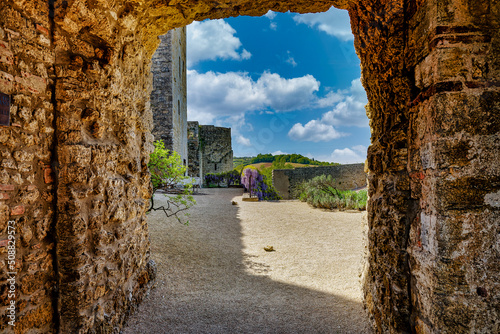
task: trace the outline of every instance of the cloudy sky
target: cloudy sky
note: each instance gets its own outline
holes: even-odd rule
[[[188,97],[188,120],[198,120],[201,124],[211,124],[232,128],[234,156],[253,156],[259,153],[297,153],[320,160],[347,163],[364,162],[370,135],[365,109],[367,98],[360,81],[360,63],[355,51],[347,12],[332,8],[327,13],[309,14],[279,13],[269,12],[263,17],[243,17],[195,22],[187,27]]]

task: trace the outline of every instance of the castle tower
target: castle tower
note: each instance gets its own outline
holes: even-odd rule
[[[160,45],[157,50],[152,59],[151,71],[153,75],[153,89],[151,95],[151,108],[153,113],[154,127],[152,132],[156,140],[162,140],[167,149],[175,151],[180,154],[182,160],[184,165],[188,165],[187,130],[187,90],[186,67],[186,27],[170,30],[166,35],[160,36]]]

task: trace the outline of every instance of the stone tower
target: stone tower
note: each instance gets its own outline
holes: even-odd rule
[[[179,153],[184,164],[187,165],[188,156],[187,141],[187,106],[186,59],[186,27],[171,30],[165,35],[160,36],[160,45],[153,56],[152,61],[151,71],[153,75],[153,89],[151,95],[151,108],[153,112],[154,125],[153,134],[156,140],[163,140],[167,149],[175,151]]]
[[[199,125],[199,123],[189,121],[188,127],[189,175],[193,177],[203,177],[208,173],[221,173],[233,170],[233,155],[231,137],[231,128],[217,127],[210,125]]]
[[[233,169],[233,155],[231,139],[231,128],[217,127],[210,125],[202,125],[199,130],[200,143],[200,147],[202,159],[203,174],[212,173],[220,173],[230,171]]]

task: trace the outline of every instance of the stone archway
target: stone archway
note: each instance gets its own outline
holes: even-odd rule
[[[365,279],[365,300],[377,332],[496,332],[499,327],[499,272],[500,169],[498,159],[500,140],[499,1],[386,0],[278,1],[225,0],[221,1],[101,0],[8,0],[0,3],[0,91],[11,96],[11,127],[2,127],[2,219],[16,219],[23,233],[18,248],[22,262],[18,276],[18,328],[37,328],[42,332],[58,330],[62,333],[113,332],[142,298],[155,271],[149,260],[149,244],[145,212],[150,191],[147,161],[151,146],[152,119],[148,100],[151,87],[150,59],[158,43],[157,36],[194,20],[242,15],[264,15],[268,10],[306,12],[325,11],[332,5],[350,12],[357,53],[361,60],[363,81],[369,100],[372,135],[368,158],[370,192],[369,211],[369,261]]]

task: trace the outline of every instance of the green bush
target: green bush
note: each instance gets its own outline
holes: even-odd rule
[[[173,216],[181,223],[181,218],[177,215],[183,212],[186,217],[190,215],[185,211],[197,203],[191,194],[192,182],[188,182],[190,178],[185,176],[186,168],[182,163],[180,155],[174,151],[170,151],[165,148],[163,141],[156,141],[154,144],[155,149],[150,155],[150,160],[148,165],[151,175],[152,193],[149,211],[155,211],[162,210],[168,217]],[[167,197],[167,204],[162,206],[156,207],[154,200],[154,195],[159,189],[171,192],[175,190],[176,194],[172,195],[163,194]],[[184,224],[188,225],[188,220]]]
[[[306,202],[314,207],[320,208],[345,210],[350,209],[361,210],[365,210],[368,196],[366,190],[358,191],[342,191],[335,188],[335,180],[330,176],[321,175],[303,183],[297,188],[300,200]]]
[[[205,175],[204,180],[205,185],[210,188],[215,187],[221,187],[221,183],[225,187],[233,185],[241,185],[241,177],[240,172],[234,169],[234,170],[226,172],[218,173],[209,173]]]

